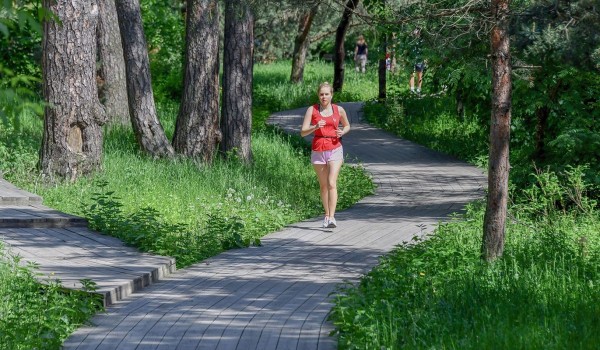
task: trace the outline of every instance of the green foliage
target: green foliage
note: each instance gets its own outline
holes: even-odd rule
[[[510,348],[559,349],[570,348],[593,349],[600,346],[597,334],[600,324],[596,316],[600,311],[600,219],[600,212],[574,208],[565,212],[560,206],[545,205],[545,214],[541,215],[536,203],[530,208],[524,197],[523,202],[511,208],[512,218],[507,225],[507,239],[503,258],[491,265],[480,260],[481,232],[484,210],[482,203],[469,206],[467,213],[458,220],[439,226],[435,235],[406,242],[381,261],[380,265],[364,277],[358,287],[347,286],[339,290],[331,318],[336,326],[341,349],[417,349],[434,348],[455,349]],[[567,193],[581,190],[581,170],[574,170],[563,183],[554,174],[541,174],[534,190],[552,198],[554,192]]]
[[[154,253],[159,255],[175,257],[178,266],[183,267],[215,253],[214,247],[197,232],[193,232],[187,225],[178,223],[170,223],[165,220],[156,209],[146,206],[135,210],[131,213],[125,213],[120,198],[116,197],[113,191],[107,190],[108,183],[102,181],[97,184],[98,192],[92,193],[91,204],[82,211],[89,222],[90,228],[118,238],[130,245],[137,247],[143,251]]]
[[[20,258],[9,253],[5,248],[0,245],[0,349],[4,350],[31,349],[59,349],[63,341],[78,327],[85,322],[96,312],[102,309],[101,295],[94,294],[96,289],[95,284],[89,280],[82,280],[82,291],[67,291],[61,285],[60,281],[54,278],[48,279],[46,283],[40,284],[36,278],[39,274],[34,264],[24,265]]]
[[[140,4],[144,28],[150,59],[150,65],[154,94],[157,100],[161,101],[166,98],[176,100],[181,98],[183,79],[183,61],[185,46],[185,23],[184,12],[185,2],[174,0],[141,0]]]

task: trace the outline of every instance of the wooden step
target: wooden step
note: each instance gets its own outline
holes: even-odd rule
[[[119,239],[96,232],[83,227],[72,227],[68,228],[0,228],[0,240],[11,255],[19,255],[24,263],[31,261],[37,264],[38,277],[42,282],[57,278],[66,289],[82,289],[81,279],[89,279],[97,284],[97,293],[101,295],[105,306],[111,305],[172,274],[176,269],[174,258],[159,256],[143,253],[132,247],[127,246]]]
[[[63,213],[53,209],[44,206],[40,204],[34,205],[0,205],[0,228],[53,228],[76,227],[87,227],[87,220],[81,217]]]
[[[26,191],[20,189],[15,186],[4,179],[0,178],[0,206],[7,205],[37,205],[42,204],[42,197]]]

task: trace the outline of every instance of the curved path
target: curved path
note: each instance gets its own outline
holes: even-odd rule
[[[92,320],[93,326],[81,328],[64,343],[65,349],[336,349],[335,338],[327,336],[333,327],[326,319],[331,306],[330,295],[338,283],[348,280],[355,281],[377,263],[378,257],[388,252],[397,244],[411,239],[414,235],[429,232],[450,213],[461,210],[466,203],[483,196],[484,177],[479,169],[396,137],[361,122],[361,105],[357,103],[343,104],[349,114],[353,131],[344,137],[346,154],[359,159],[372,175],[378,187],[375,195],[367,197],[348,210],[337,213],[338,228],[333,231],[319,228],[321,217],[298,223],[262,238],[263,246],[229,251],[179,272],[133,295]],[[287,129],[298,131],[305,109],[277,113],[269,121]]]

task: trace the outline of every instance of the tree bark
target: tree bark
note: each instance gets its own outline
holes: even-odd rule
[[[345,53],[344,46],[345,37],[353,12],[360,2],[360,0],[350,0],[346,3],[342,17],[336,31],[336,35],[334,49],[334,77],[333,88],[335,92],[341,92],[343,88],[345,66],[344,68]]]
[[[106,122],[106,115],[99,101],[96,83],[96,28],[98,20],[98,6],[96,1],[70,0],[44,0],[43,6],[57,16],[60,21],[48,20],[44,22],[42,67],[43,71],[43,89],[44,97],[48,105],[45,109],[43,138],[40,153],[40,166],[42,173],[51,177],[58,176],[74,182],[79,176],[101,169],[103,137],[101,126]]]
[[[252,104],[253,58],[253,14],[247,0],[225,0],[224,56],[223,69],[222,123],[221,127],[223,138],[220,149],[227,155],[234,155],[247,164],[252,161],[251,142]]]
[[[217,0],[188,0],[186,14],[186,51],[183,96],[173,139],[173,144],[175,151],[188,157],[198,158],[207,163],[211,162],[221,139],[221,133],[219,125],[219,11]]]
[[[105,107],[110,122],[125,124],[130,123],[127,95],[125,65],[116,9],[115,0],[98,0],[99,14],[98,26],[96,31],[97,35],[98,58],[97,77],[99,98]]]
[[[508,30],[509,8],[509,0],[491,0],[491,7],[492,15],[496,22],[491,33],[491,42],[492,70],[493,74],[492,81],[492,106],[490,136],[490,147],[488,177],[488,194],[486,210],[484,220],[484,230],[482,246],[482,257],[487,261],[492,261],[502,256],[504,247],[505,229],[508,196],[509,160],[509,151],[511,112],[511,80],[510,43]]]
[[[116,0],[116,5],[125,61],[127,90],[131,120],[136,139],[142,150],[154,157],[170,157],[174,155],[174,151],[170,144],[158,119],[153,96],[149,66],[149,60],[146,41],[144,36],[139,1],[135,0]]]
[[[317,12],[319,3],[318,3],[302,15],[299,22],[298,32],[295,39],[294,49],[292,57],[292,68],[290,80],[294,83],[298,83],[302,81],[308,47],[310,42],[308,39],[308,35],[312,25],[313,20]]]

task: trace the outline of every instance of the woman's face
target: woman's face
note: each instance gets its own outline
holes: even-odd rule
[[[319,91],[319,98],[321,105],[325,106],[329,104],[331,102],[332,96],[331,88],[327,86],[323,86]]]

